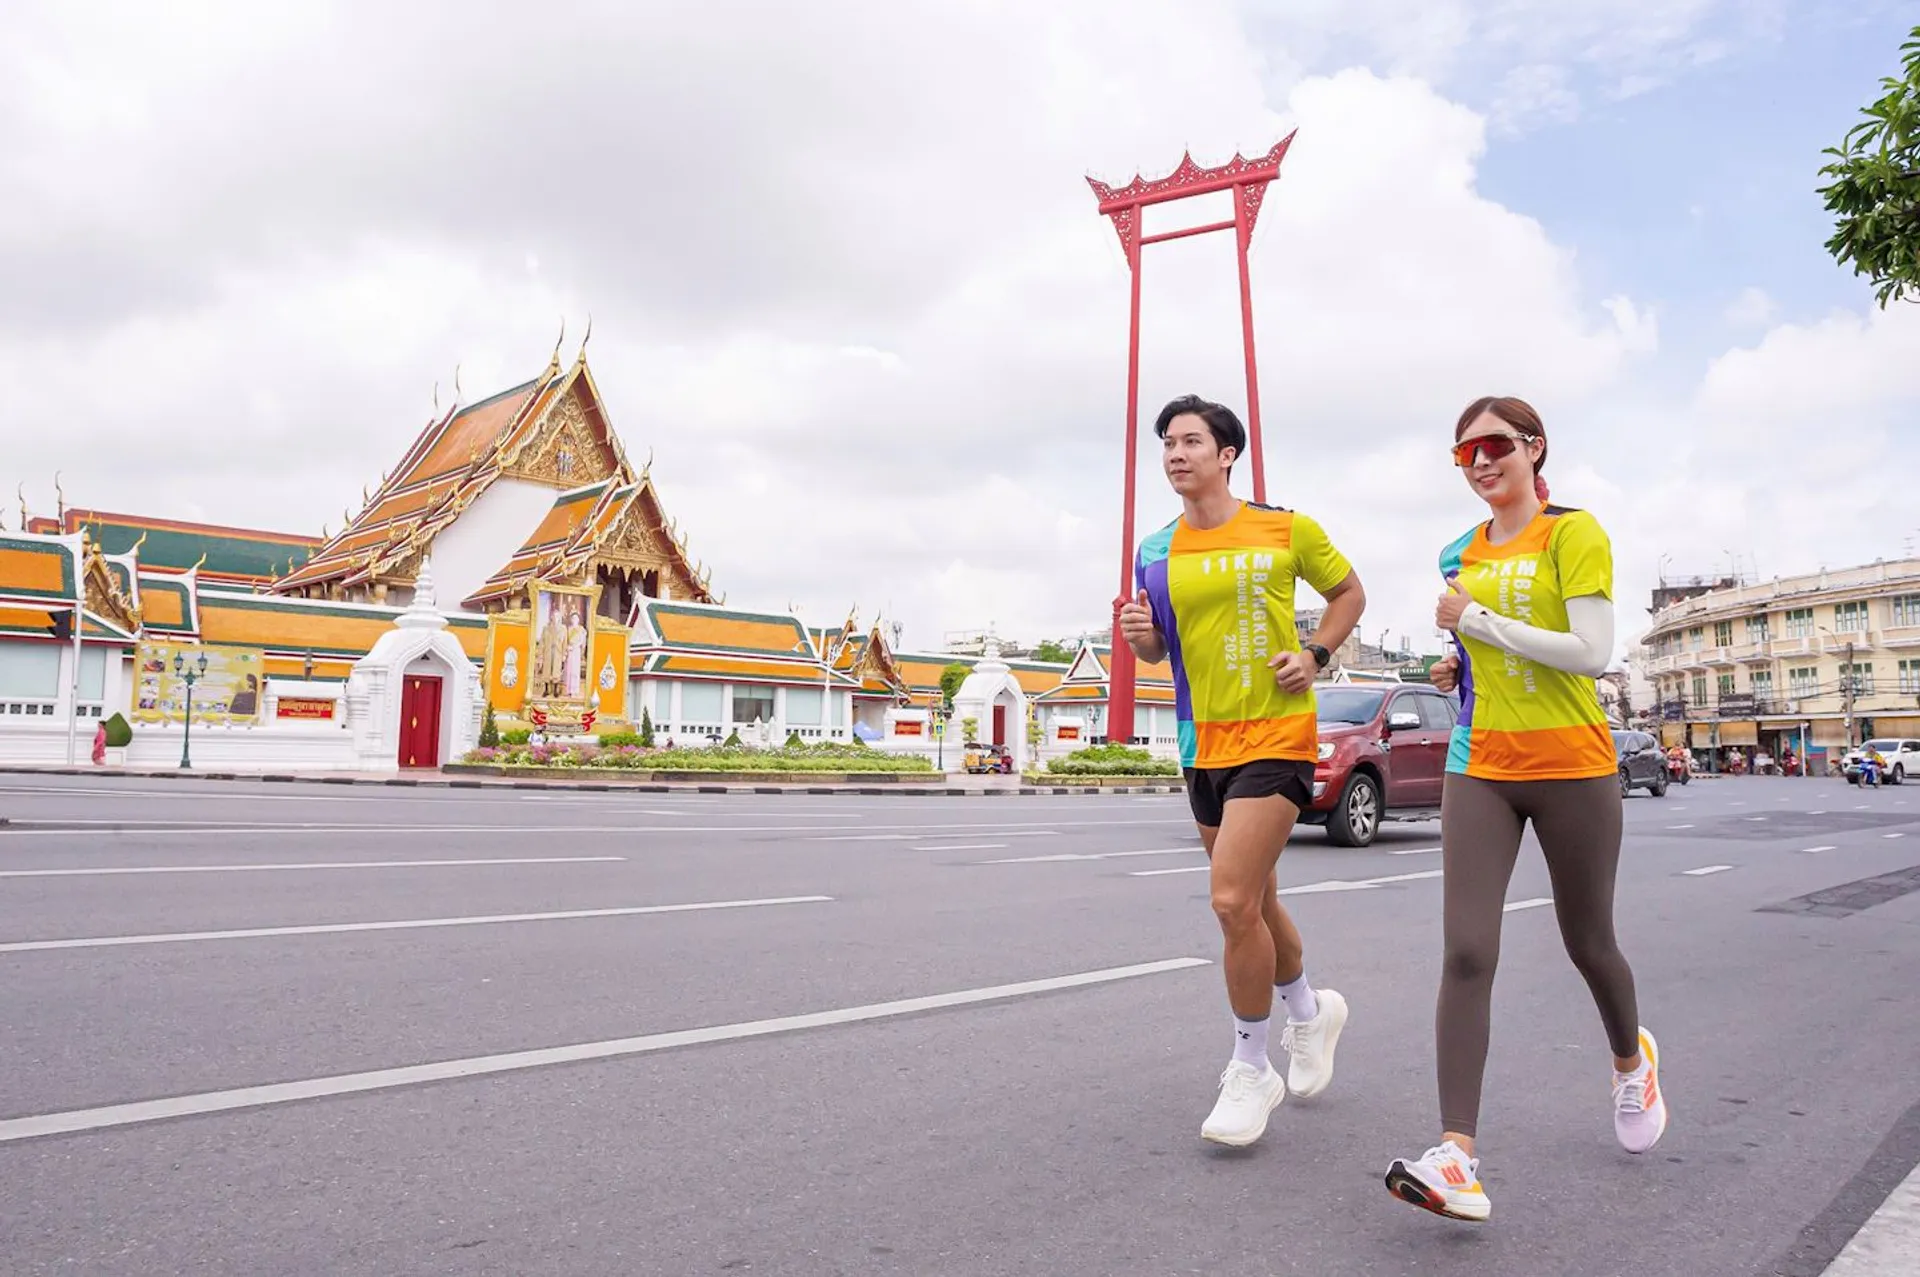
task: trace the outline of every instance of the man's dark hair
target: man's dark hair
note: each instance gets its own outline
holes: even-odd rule
[[[1245,452],[1247,439],[1246,430],[1237,415],[1229,407],[1203,399],[1196,395],[1187,395],[1172,400],[1160,411],[1155,423],[1155,434],[1163,440],[1173,420],[1182,415],[1196,415],[1206,422],[1219,449],[1234,448],[1237,461]]]

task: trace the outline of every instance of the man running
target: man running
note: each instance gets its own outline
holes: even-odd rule
[[[1163,444],[1163,469],[1184,506],[1182,516],[1141,543],[1136,558],[1136,596],[1118,612],[1122,635],[1141,662],[1171,661],[1181,756],[1191,808],[1210,862],[1211,900],[1224,937],[1224,973],[1235,1026],[1234,1054],[1221,1079],[1219,1100],[1202,1127],[1202,1138],[1235,1147],[1257,1142],[1290,1087],[1301,1098],[1321,1093],[1331,1081],[1335,1047],[1349,1014],[1345,1000],[1331,989],[1314,990],[1305,973],[1301,935],[1277,898],[1276,864],[1301,811],[1311,803],[1318,744],[1314,681],[1358,621],[1366,601],[1360,581],[1317,523],[1301,514],[1238,500],[1229,490],[1230,470],[1247,443],[1245,429],[1231,409],[1188,395],[1165,406],[1154,427]],[[1293,607],[1296,580],[1304,580],[1328,602],[1318,631],[1304,649],[1297,634]],[[1281,1044],[1291,1059],[1284,1079],[1268,1059],[1268,1024],[1277,994],[1289,1013]]]

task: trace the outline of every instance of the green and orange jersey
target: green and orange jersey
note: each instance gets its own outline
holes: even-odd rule
[[[1280,689],[1269,663],[1275,655],[1300,650],[1294,607],[1296,581],[1302,580],[1324,596],[1343,582],[1352,570],[1317,522],[1302,514],[1245,502],[1230,520],[1214,529],[1195,529],[1181,517],[1140,543],[1134,568],[1137,588],[1147,591],[1157,630],[1165,637],[1173,674],[1181,763],[1188,768],[1227,768],[1258,760],[1315,760],[1318,746],[1316,702],[1311,691],[1296,695]]]
[[[1612,775],[1617,769],[1616,752],[1594,679],[1558,670],[1462,634],[1454,635],[1461,659],[1461,713],[1450,744],[1447,771],[1495,781],[1582,779]],[[1442,576],[1457,580],[1472,600],[1498,615],[1546,630],[1570,631],[1566,600],[1589,596],[1613,597],[1613,563],[1609,537],[1588,512],[1548,505],[1543,508],[1521,534],[1499,545],[1491,543],[1484,523],[1453,542],[1440,555]]]

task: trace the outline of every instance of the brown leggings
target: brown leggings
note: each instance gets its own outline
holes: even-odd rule
[[[1506,892],[1517,858],[1525,821],[1531,819],[1550,874],[1557,918],[1567,953],[1592,990],[1614,1056],[1627,1060],[1638,1052],[1638,1016],[1633,975],[1617,944],[1613,924],[1614,888],[1622,834],[1622,810],[1617,778],[1500,783],[1449,773],[1444,782],[1442,813],[1444,880],[1444,963],[1436,1019],[1439,1096],[1444,1131],[1475,1135],[1489,1035],[1490,1006]]]

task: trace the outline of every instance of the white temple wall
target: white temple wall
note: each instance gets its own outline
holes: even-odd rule
[[[503,476],[492,483],[456,521],[433,538],[431,550],[437,597],[454,610],[507,562],[540,524],[561,493],[552,487]]]

